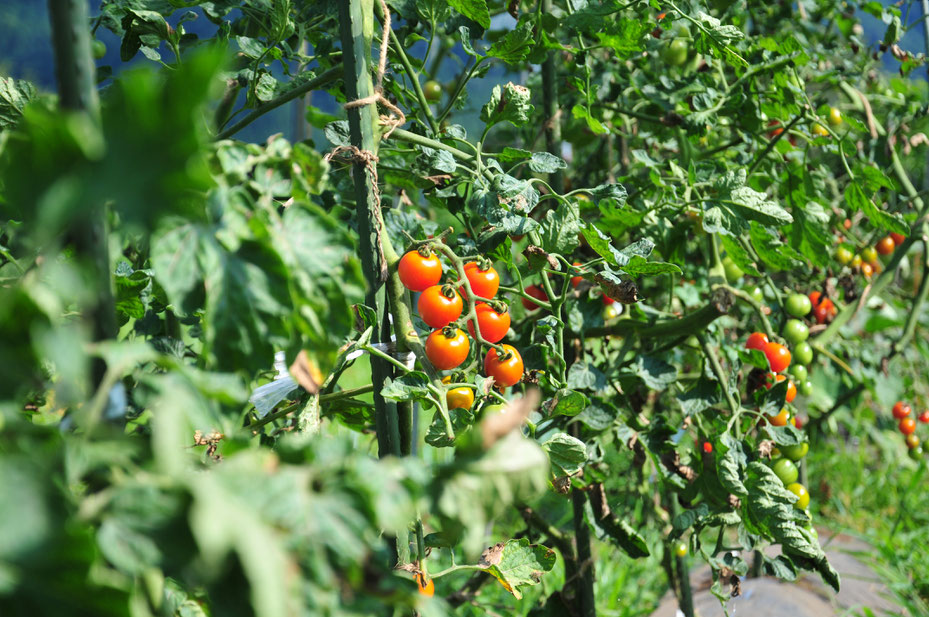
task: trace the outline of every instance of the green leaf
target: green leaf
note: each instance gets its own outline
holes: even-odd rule
[[[515,28],[493,44],[487,52],[487,56],[497,58],[508,64],[514,65],[524,60],[528,55],[532,47],[533,39],[533,19],[521,19]]]
[[[480,25],[483,29],[487,29],[491,26],[490,17],[490,13],[487,5],[486,0],[448,0],[449,6],[457,12]]]
[[[750,228],[750,237],[752,245],[764,263],[769,267],[776,270],[791,270],[803,264],[803,257],[791,247],[781,242],[774,231],[752,221]]]
[[[449,439],[447,434],[445,421],[440,411],[438,411],[434,414],[433,419],[428,428],[424,441],[428,444],[434,447],[449,447],[453,446],[455,442],[474,422],[474,414],[469,410],[461,408],[449,409],[449,414],[455,434],[455,440]]]
[[[633,374],[640,378],[647,387],[654,390],[662,390],[674,383],[677,379],[677,369],[672,365],[658,358],[645,355],[638,355],[632,365]]]
[[[718,383],[701,377],[691,389],[684,393],[676,397],[686,415],[690,416],[701,412],[717,404],[721,401],[721,393]]]
[[[589,399],[583,394],[579,392],[571,390],[559,389],[553,398],[543,403],[543,407],[547,408],[549,415],[575,416],[585,410],[589,404]]]
[[[872,199],[867,196],[861,186],[856,182],[851,182],[845,187],[845,198],[851,208],[863,211],[873,225],[882,229],[904,235],[908,235],[911,232],[898,213],[887,213],[875,205]]]
[[[727,256],[729,256],[735,264],[747,274],[751,276],[761,276],[761,274],[757,269],[757,265],[751,258],[749,254],[735,238],[729,235],[721,234],[719,237],[723,248]]]
[[[418,371],[414,371],[385,381],[385,385],[380,394],[386,399],[398,401],[419,400],[425,400],[429,393],[428,386],[430,380],[426,374]]]
[[[587,452],[585,444],[578,439],[565,433],[557,433],[541,444],[542,449],[548,454],[554,475],[559,476],[567,476],[574,475],[580,472],[587,460]]]
[[[621,268],[625,273],[631,276],[654,276],[668,273],[677,274],[682,273],[682,270],[675,264],[664,262],[649,262],[643,257],[639,255],[633,255],[627,264]]]
[[[605,517],[599,518],[595,515],[588,499],[584,505],[584,515],[587,522],[593,529],[599,539],[610,542],[624,551],[632,558],[640,558],[649,556],[650,552],[647,543],[640,533],[625,520],[618,518],[612,513]]]
[[[550,571],[555,564],[556,556],[554,551],[544,546],[531,544],[525,537],[496,545],[485,550],[478,564],[484,571],[498,580],[505,589],[511,593],[517,600],[522,598],[520,587],[538,585],[543,574]]]

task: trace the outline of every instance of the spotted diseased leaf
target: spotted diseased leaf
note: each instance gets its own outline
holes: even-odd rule
[[[30,82],[23,80],[17,80],[0,76],[0,130],[12,128],[19,120],[27,104],[38,97],[38,91]]]
[[[523,86],[509,82],[502,86],[498,85],[493,88],[490,99],[481,110],[480,118],[489,127],[501,122],[505,121],[517,126],[527,123],[535,108],[530,101],[530,91]]]
[[[547,452],[554,476],[569,476],[577,474],[583,467],[587,460],[586,445],[580,440],[565,433],[557,433],[542,444],[542,448]]]
[[[521,538],[492,546],[484,551],[478,564],[484,571],[498,580],[503,587],[517,599],[523,598],[519,587],[537,585],[545,573],[551,571],[556,559],[555,552],[544,546],[531,544],[527,538]]]
[[[542,248],[549,253],[569,254],[579,245],[578,236],[584,226],[576,203],[571,202],[566,204],[560,204],[558,208],[547,211],[545,218],[541,223],[540,235]]]
[[[528,165],[531,170],[538,173],[553,173],[559,170],[567,168],[567,163],[562,158],[547,152],[536,152],[531,154],[531,158]],[[506,147],[504,150],[504,154],[508,151],[516,151],[517,149]],[[527,151],[518,151],[522,153]]]

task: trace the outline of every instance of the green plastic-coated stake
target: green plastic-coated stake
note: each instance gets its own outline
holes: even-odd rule
[[[89,115],[96,124],[100,123],[100,105],[95,83],[95,67],[92,54],[87,3],[83,0],[48,0],[60,104],[62,109]],[[92,278],[96,287],[95,299],[84,309],[84,317],[90,324],[94,341],[115,338],[117,331],[109,260],[105,206],[101,203],[91,205],[87,216],[76,218],[68,233],[68,240],[74,247],[77,256],[92,269]],[[92,368],[93,383],[96,387],[102,382],[106,367],[102,360],[96,359]]]

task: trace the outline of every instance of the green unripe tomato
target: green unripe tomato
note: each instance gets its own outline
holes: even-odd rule
[[[723,259],[723,264],[727,281],[730,283],[734,282],[744,276],[744,271],[728,256]]]
[[[443,91],[442,85],[438,82],[434,80],[430,80],[425,83],[423,89],[424,95],[427,101],[432,102],[436,102],[441,99]]]
[[[876,248],[871,246],[864,248],[861,252],[861,256],[863,260],[867,263],[873,263],[877,262],[878,258],[878,254]]]
[[[787,299],[785,305],[785,309],[788,314],[794,317],[802,317],[810,313],[812,309],[812,304],[809,298],[805,294],[793,293]]]
[[[785,486],[795,482],[799,476],[799,471],[793,461],[787,458],[780,458],[775,461],[772,467],[772,469]]]
[[[798,319],[789,319],[785,325],[784,336],[790,343],[795,344],[803,342],[809,337],[809,330],[808,326]]]
[[[486,403],[481,409],[482,413],[486,415],[491,414],[496,414],[505,412],[506,408],[506,404],[496,403],[487,405]]]
[[[795,506],[803,511],[809,506],[810,498],[809,494],[806,488],[801,484],[795,482],[790,484],[785,488],[795,494],[798,498],[797,502],[795,502]]]
[[[843,120],[841,112],[837,107],[831,107],[830,109],[828,118],[829,122],[832,126],[839,126]]]
[[[602,316],[604,321],[607,322],[617,318],[622,314],[622,305],[618,303],[613,303],[604,306],[602,310]]]
[[[809,443],[802,443],[791,446],[782,446],[780,449],[783,456],[792,461],[797,461],[806,456],[809,450]]]
[[[809,365],[813,359],[813,352],[812,348],[808,343],[804,341],[795,346],[792,351],[792,358],[794,362],[805,365]]]
[[[808,379],[808,370],[804,365],[797,363],[798,364],[793,364],[789,367],[788,372],[798,382],[802,383]]]
[[[95,59],[99,60],[103,58],[106,54],[107,49],[105,44],[102,41],[94,39],[92,42],[92,52]]]
[[[839,246],[836,250],[836,258],[842,265],[846,265],[850,263],[854,257],[854,253],[849,249],[843,246]]]
[[[919,445],[914,448],[908,449],[908,455],[912,460],[917,461],[921,461],[924,453],[922,445]]]
[[[674,543],[673,549],[676,556],[681,558],[685,557],[688,553],[688,547],[687,543],[681,540]]]
[[[762,290],[758,285],[753,285],[745,289],[746,293],[747,293],[755,300],[761,304],[764,300],[764,295]]]
[[[689,43],[687,39],[683,38],[675,38],[668,44],[664,48],[661,53],[662,60],[667,64],[673,66],[681,66],[686,62],[689,54]]]
[[[811,381],[805,380],[798,385],[798,389],[801,395],[808,396],[812,394],[813,390],[813,385]]]

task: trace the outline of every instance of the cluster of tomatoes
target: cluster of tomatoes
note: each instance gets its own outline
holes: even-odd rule
[[[919,437],[915,434],[916,428],[916,421],[912,414],[912,409],[910,405],[899,400],[892,408],[892,413],[895,419],[899,420],[898,428],[904,436],[910,458],[917,461],[921,459],[923,455],[923,449]],[[918,417],[919,422],[924,423],[929,423],[929,409],[922,412]]]
[[[496,345],[509,332],[510,316],[505,304],[494,300],[500,285],[499,275],[488,260],[479,260],[466,263],[463,268],[464,278],[442,284],[443,268],[441,261],[432,251],[425,247],[407,252],[401,259],[398,266],[398,275],[403,285],[412,292],[420,292],[417,307],[420,317],[433,330],[426,339],[425,354],[436,369],[449,370],[460,366],[467,358],[471,350],[470,338],[461,327],[460,321],[465,303],[458,289],[465,285],[470,292],[467,296],[475,301],[474,309],[479,333],[475,331],[473,320],[468,319],[467,326],[471,336],[493,345],[486,353],[483,364],[485,374],[495,380],[496,385],[503,387],[513,386],[522,379],[524,368],[522,359],[518,351],[510,345]]]
[[[767,374],[766,385],[769,389],[776,383],[783,381],[788,378],[779,373],[789,369],[791,375],[800,380],[806,394],[813,388],[807,379],[806,365],[812,360],[812,349],[805,340],[808,335],[808,328],[803,322],[798,322],[803,330],[803,336],[784,337],[795,343],[794,355],[786,346],[769,340],[763,332],[755,332],[750,335],[745,345],[746,349],[756,349],[765,354],[771,372]],[[810,499],[808,491],[804,485],[798,482],[799,476],[798,462],[807,454],[809,446],[806,442],[791,446],[784,446],[773,451],[772,469],[788,490],[797,496],[796,506],[804,510],[808,507]],[[810,299],[798,293],[789,298],[785,307],[790,314],[807,313],[812,309]],[[789,422],[795,427],[800,428],[799,420],[785,407],[778,414],[768,417],[767,421],[776,426],[784,426]],[[797,388],[789,379],[785,401],[791,403],[797,395]],[[704,452],[712,452],[712,447],[707,449],[704,443]],[[795,357],[799,362],[790,364]]]
[[[867,279],[880,272],[883,268],[878,256],[889,256],[905,241],[905,236],[897,233],[892,233],[883,237],[873,246],[867,246],[858,253],[854,253],[847,245],[841,244],[836,250],[836,258],[840,264],[849,266],[853,271],[858,271]],[[845,224],[846,228],[850,227],[852,221],[846,220]]]

